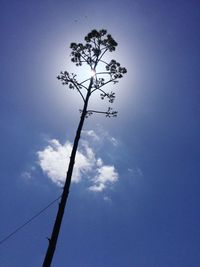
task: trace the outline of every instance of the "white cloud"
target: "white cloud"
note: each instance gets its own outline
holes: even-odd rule
[[[49,141],[49,144],[44,150],[37,152],[40,167],[44,171],[51,180],[59,185],[63,184],[65,180],[67,168],[68,168],[69,160],[72,148],[72,144],[67,141],[64,145],[60,144],[58,140],[54,139]],[[74,169],[73,174],[72,181],[78,183],[81,179],[81,175],[85,172],[91,170],[94,164],[93,159],[93,155],[91,150],[89,147],[85,147],[83,153],[77,151]]]
[[[105,187],[110,185],[118,180],[118,173],[116,171],[114,166],[107,166],[105,165],[97,169],[97,173],[98,173],[94,179],[94,185],[90,186],[89,189],[89,190],[94,191],[103,191]]]
[[[97,166],[100,167],[103,165],[103,162],[101,158],[98,158],[96,162]]]
[[[98,169],[98,174],[95,181],[104,183],[109,182],[113,182],[117,181],[118,177],[118,175],[116,171],[115,170],[114,166],[102,166],[102,167]]]
[[[100,192],[104,190],[105,189],[105,185],[102,183],[98,183],[100,184],[95,184],[89,187],[89,190],[95,192]]]
[[[94,140],[99,141],[100,139],[100,137],[96,134],[94,130],[86,130],[88,131],[84,130],[83,129],[82,133],[88,136],[93,138]]]
[[[119,145],[119,140],[118,140],[114,137],[109,134],[110,133],[106,131],[99,127],[98,127],[96,132],[93,130],[85,130],[81,132],[87,137],[91,138],[92,141],[101,142],[105,141],[105,140],[109,141],[112,145],[116,147],[117,146]]]
[[[72,182],[79,183],[84,177],[89,183],[89,191],[100,192],[104,190],[108,187],[117,182],[118,178],[118,174],[114,166],[108,165],[104,165],[103,160],[99,157],[97,158],[94,152],[87,142],[83,141],[80,145],[80,149],[77,151],[72,179]],[[53,182],[60,186],[64,183],[66,177],[66,173],[72,148],[72,144],[68,141],[62,145],[57,139],[53,139],[49,141],[47,146],[42,150],[37,152],[38,159],[38,163],[42,170],[51,180]]]

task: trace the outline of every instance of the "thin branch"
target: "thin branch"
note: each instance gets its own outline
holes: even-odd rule
[[[75,82],[71,81],[78,91],[82,98],[85,103],[85,99],[83,95]]]
[[[84,83],[90,80],[92,78],[89,78],[80,83],[80,85],[86,88],[87,89],[83,84]]]
[[[104,83],[100,86],[99,87],[99,88],[96,88],[90,92],[92,93],[97,90],[103,91],[104,90],[100,89],[102,87],[107,84],[116,80],[117,79],[112,79]]]
[[[91,68],[91,66],[87,61],[84,56],[80,53],[80,56],[85,60],[85,64],[86,62]]]
[[[91,52],[89,50],[89,54],[86,54],[84,50],[82,51],[86,57],[87,58],[92,57],[90,56]],[[92,67],[91,64],[89,64],[87,60],[85,62],[91,66],[89,67]]]
[[[94,69],[96,69],[96,67],[99,61],[99,55],[97,55],[94,66]]]
[[[97,90],[101,91],[103,94],[107,95],[105,91],[99,88],[96,88],[90,92],[92,93]]]
[[[93,113],[106,114],[106,117],[116,117],[117,115],[117,111],[112,111],[111,107],[110,109],[109,107],[107,111],[104,111],[90,110],[85,111],[87,112],[87,116],[89,116],[93,114]]]
[[[88,90],[88,88],[82,84],[81,83],[77,83],[77,85],[82,87],[87,90]]]
[[[97,113],[104,114],[108,114],[108,111],[104,111],[106,112],[102,111],[91,110],[87,110],[87,113]]]
[[[107,65],[109,65],[106,61],[100,60],[98,61],[101,62]]]
[[[81,51],[87,58],[89,54],[85,54],[87,53],[83,50]]]
[[[95,74],[98,75],[103,74],[107,74],[111,75],[111,72],[99,72]]]
[[[100,49],[102,51],[108,48],[106,47],[104,47]]]
[[[112,79],[108,81],[101,85],[98,89],[99,89],[105,85],[116,80],[117,79]]]
[[[101,55],[99,59],[100,61],[103,56],[108,50],[107,47],[106,49]]]
[[[91,49],[87,50],[89,51],[89,57],[92,59]]]
[[[97,49],[96,38],[94,38],[95,49]]]

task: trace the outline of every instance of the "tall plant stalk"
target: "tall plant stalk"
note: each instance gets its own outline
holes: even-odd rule
[[[57,78],[62,81],[63,85],[68,84],[70,89],[76,89],[83,100],[84,103],[74,141],[67,172],[66,179],[64,184],[63,191],[59,205],[51,236],[49,242],[42,267],[50,267],[51,265],[56,247],[59,234],[66,205],[69,193],[75,160],[77,149],[85,119],[87,117],[94,113],[102,113],[109,117],[114,117],[118,114],[109,107],[107,111],[89,110],[88,107],[90,97],[95,91],[99,91],[101,99],[107,98],[111,104],[115,98],[115,93],[112,92],[108,93],[101,88],[111,82],[115,83],[127,72],[126,69],[121,67],[119,63],[114,60],[112,60],[108,63],[102,59],[107,51],[113,52],[117,44],[113,38],[108,34],[106,30],[93,30],[85,37],[86,45],[73,43],[71,44],[72,54],[71,52],[72,60],[78,67],[84,64],[88,64],[93,74],[91,77],[80,83],[76,80],[76,74],[69,74],[67,71],[61,72]],[[97,68],[99,63],[105,64],[106,72],[97,72]],[[108,78],[102,78],[102,75],[107,75]]]

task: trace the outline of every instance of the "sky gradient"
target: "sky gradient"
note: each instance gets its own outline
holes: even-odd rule
[[[66,152],[66,162],[80,116],[79,110],[82,106],[81,100],[75,92],[60,84],[56,77],[61,70],[74,71],[69,55],[71,42],[82,42],[86,34],[93,29],[107,29],[118,43],[117,50],[110,55],[128,69],[128,74],[115,86],[116,98],[113,106],[118,112],[118,118],[110,119],[96,114],[86,120],[77,158],[76,180],[72,185],[57,248],[52,267],[130,267],[200,267],[200,214],[199,210],[200,196],[200,181],[199,177],[200,155],[200,104],[199,78],[200,74],[200,11],[199,1],[149,1],[145,0],[103,1],[6,1],[2,0],[0,9],[1,49],[1,67],[0,115],[1,129],[0,200],[1,217],[0,224],[0,240],[61,194],[60,177]],[[32,267],[41,266],[47,246],[47,239],[50,235],[57,208],[57,203],[7,241],[0,245],[0,267]],[[108,102],[95,99],[91,105],[107,108]],[[56,162],[60,163],[59,168],[55,170]]]

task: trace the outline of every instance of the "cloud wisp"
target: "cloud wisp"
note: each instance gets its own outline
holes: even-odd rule
[[[101,167],[97,169],[97,174],[93,180],[94,184],[89,187],[89,190],[94,191],[102,191],[109,185],[115,183],[118,179],[118,174],[115,169],[114,166],[110,166],[102,165]]]
[[[86,140],[83,140],[80,144],[80,149],[77,151],[72,180],[73,183],[79,183],[83,181],[83,180],[87,180],[88,186],[89,191],[97,192],[101,192],[110,187],[117,182],[119,176],[117,171],[113,165],[105,165],[102,158],[96,156],[95,153]],[[62,186],[64,182],[66,177],[66,173],[72,148],[72,144],[67,140],[63,145],[56,139],[49,140],[47,145],[44,149],[37,152],[38,163],[42,170],[45,175],[54,183],[59,186]],[[87,134],[97,141],[100,140],[98,136],[95,132],[91,130]]]

